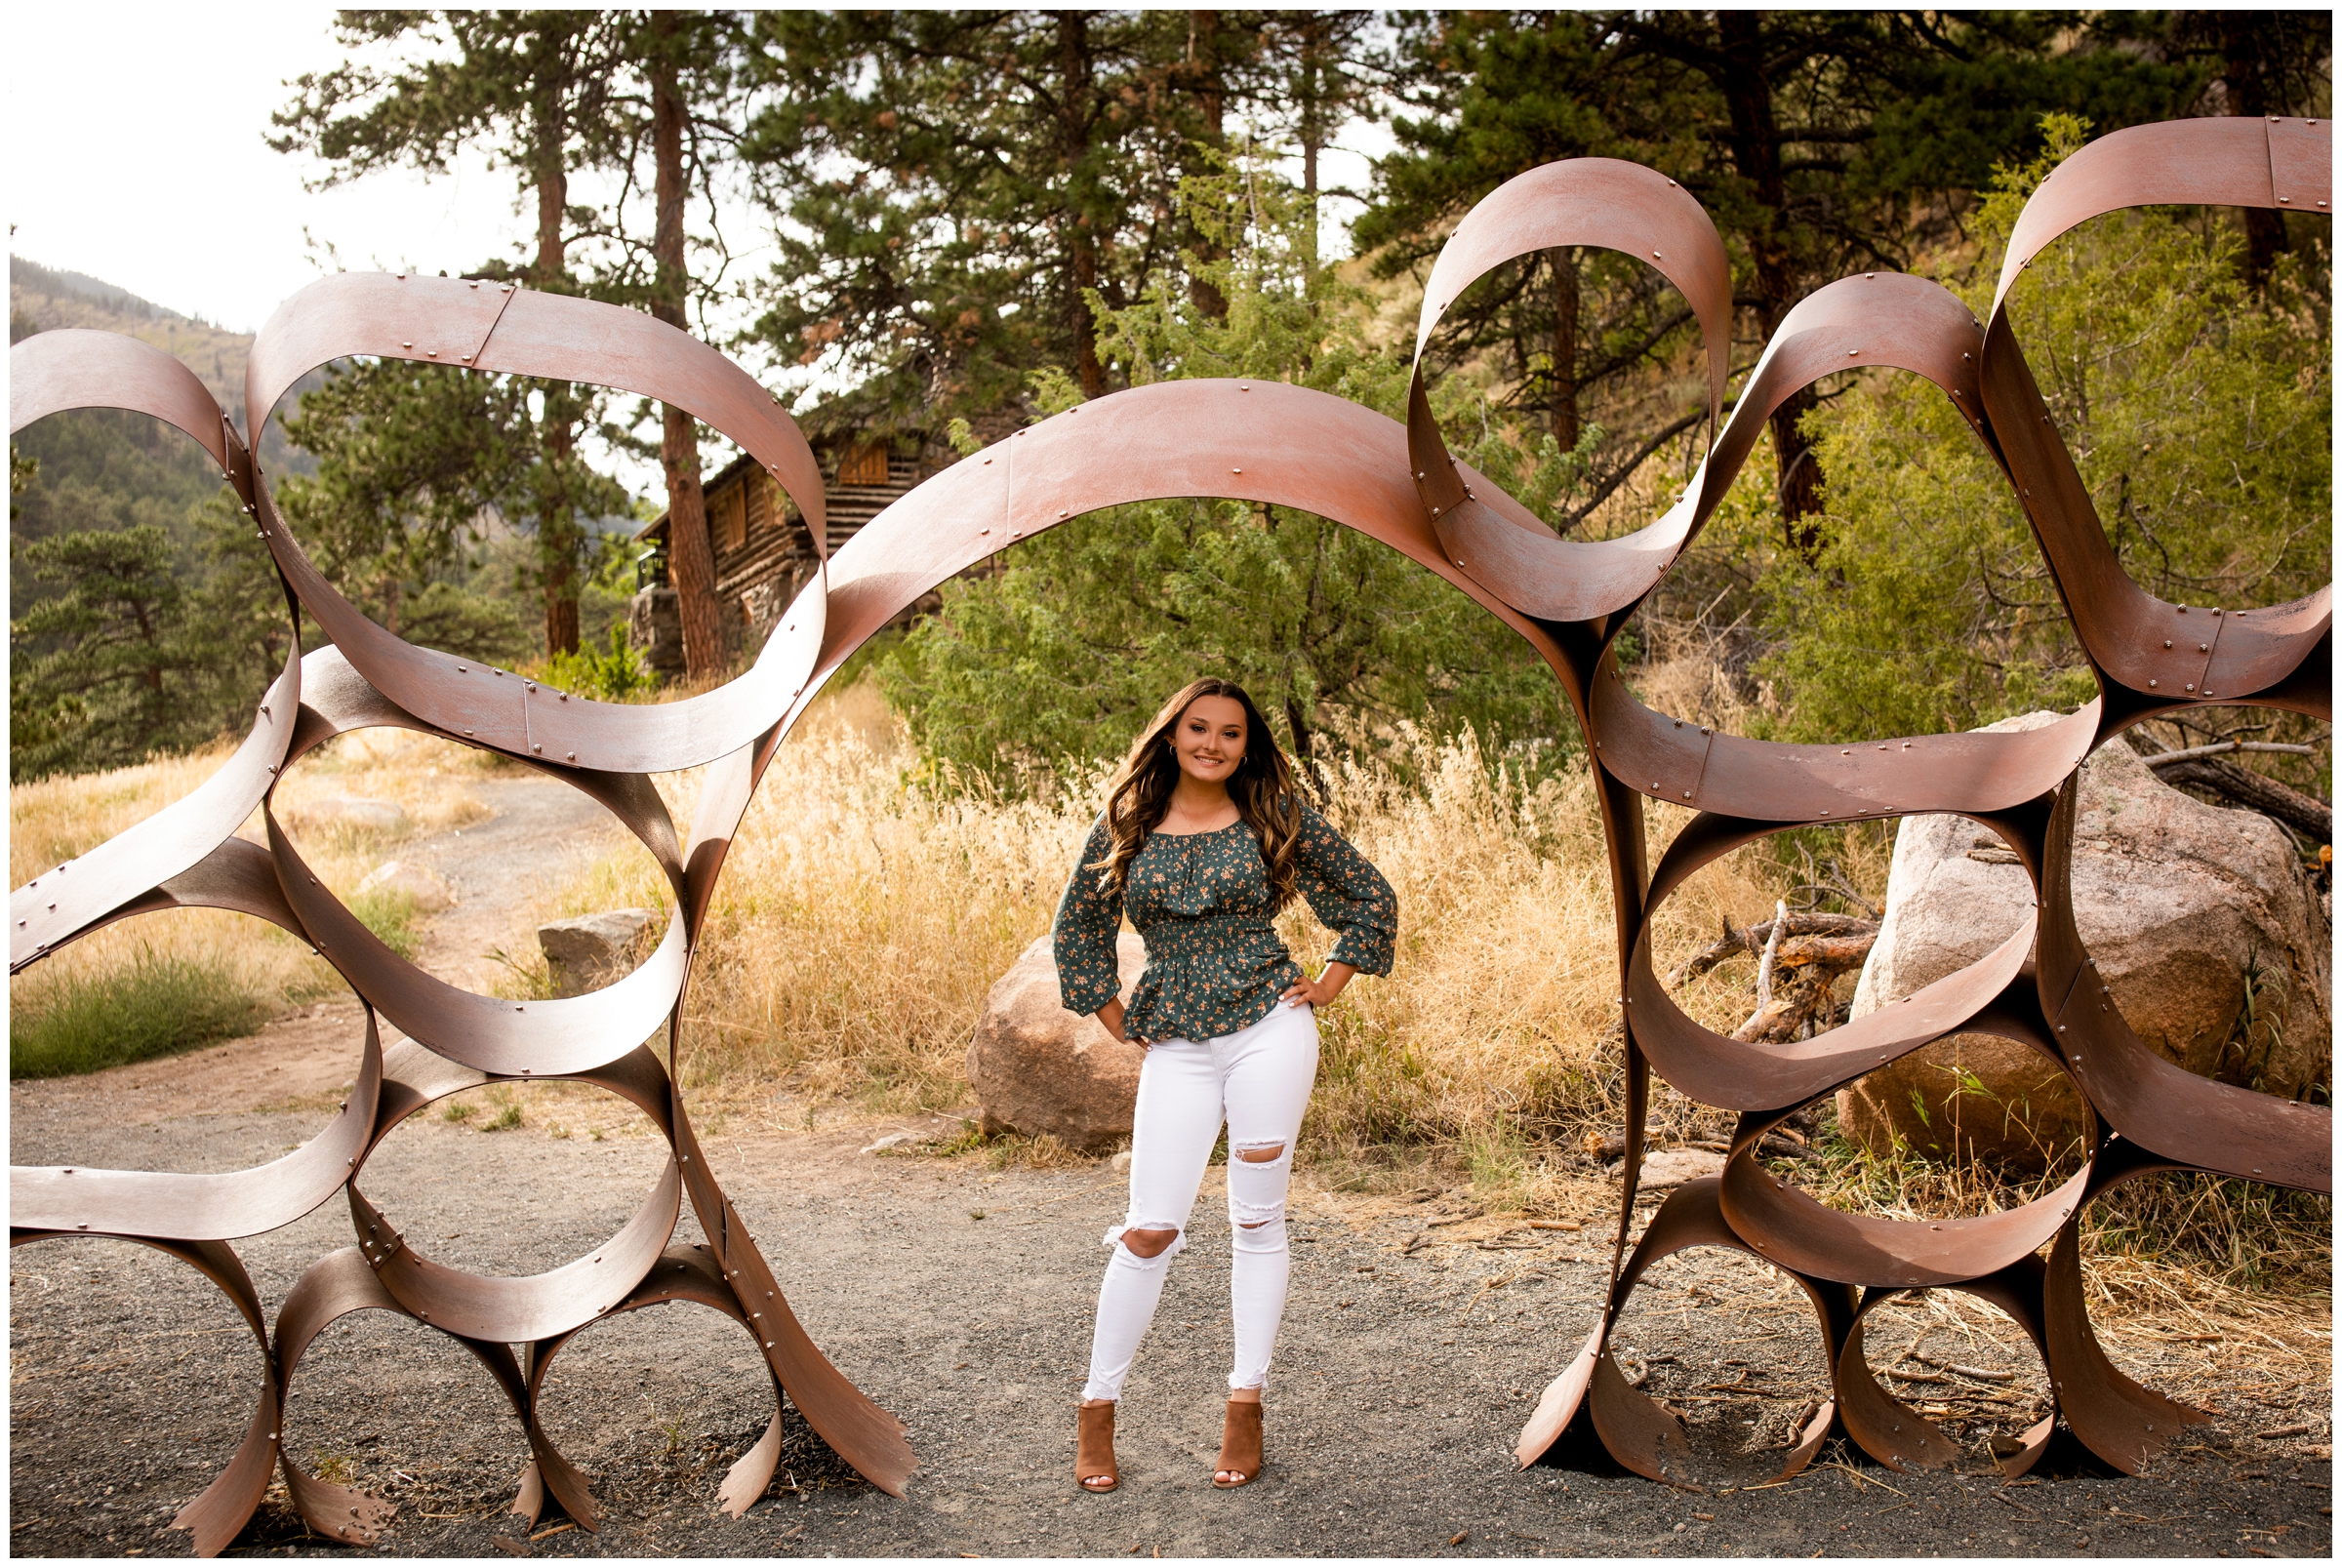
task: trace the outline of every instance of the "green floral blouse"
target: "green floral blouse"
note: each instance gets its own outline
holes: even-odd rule
[[[1252,831],[1242,823],[1202,834],[1151,834],[1130,866],[1123,895],[1117,898],[1100,888],[1101,872],[1087,868],[1110,854],[1110,836],[1103,815],[1090,834],[1056,912],[1053,940],[1064,1006],[1077,1013],[1094,1013],[1119,993],[1115,943],[1125,912],[1147,945],[1148,964],[1127,1007],[1124,1030],[1134,1038],[1202,1040],[1234,1032],[1264,1018],[1302,972],[1273,929],[1266,864]],[[1296,887],[1325,925],[1341,934],[1331,959],[1371,975],[1388,976],[1393,960],[1397,900],[1386,878],[1306,802],[1296,858]]]

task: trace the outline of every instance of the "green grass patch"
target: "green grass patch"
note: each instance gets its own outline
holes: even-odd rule
[[[22,987],[13,999],[11,1022],[11,1078],[21,1079],[78,1074],[179,1053],[252,1032],[272,1013],[271,999],[250,992],[226,968],[176,957],[161,957],[144,947],[136,962],[101,979]]]
[[[415,899],[411,894],[385,889],[379,889],[352,898],[349,908],[371,932],[403,958],[413,960],[421,946],[421,918]]]

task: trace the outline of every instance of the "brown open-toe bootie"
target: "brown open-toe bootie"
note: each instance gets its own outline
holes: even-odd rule
[[[1084,1491],[1095,1493],[1110,1492],[1118,1487],[1118,1469],[1115,1463],[1113,1441],[1114,1404],[1106,1404],[1080,1406],[1077,1411],[1077,1450],[1074,1467],[1077,1485]],[[1101,1478],[1103,1484],[1091,1484]]]
[[[1231,1489],[1248,1484],[1259,1476],[1263,1463],[1263,1404],[1256,1400],[1230,1400],[1226,1408],[1223,1443],[1213,1481],[1214,1488]],[[1235,1475],[1236,1479],[1223,1479],[1223,1473]]]

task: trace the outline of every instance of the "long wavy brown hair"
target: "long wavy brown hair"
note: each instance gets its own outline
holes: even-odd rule
[[[1267,869],[1273,908],[1282,909],[1295,896],[1296,854],[1302,820],[1294,773],[1256,704],[1238,684],[1215,677],[1191,681],[1167,701],[1134,742],[1110,787],[1106,811],[1111,845],[1108,858],[1085,868],[1102,872],[1101,886],[1117,895],[1124,887],[1129,867],[1164,818],[1181,771],[1172,743],[1176,726],[1192,703],[1207,696],[1234,700],[1244,710],[1247,726],[1246,752],[1226,786],[1244,823],[1256,838]]]

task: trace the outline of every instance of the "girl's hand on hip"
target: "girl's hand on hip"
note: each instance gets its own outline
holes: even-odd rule
[[[1328,964],[1323,974],[1314,981],[1305,977],[1286,989],[1280,999],[1288,1006],[1307,1005],[1316,1009],[1330,1004],[1355,973],[1354,967],[1342,963]]]
[[[1125,1012],[1123,1003],[1117,997],[1102,1007],[1095,1015],[1099,1022],[1118,1040],[1137,1046],[1143,1050],[1148,1049],[1152,1042],[1127,1034],[1124,1025]]]

